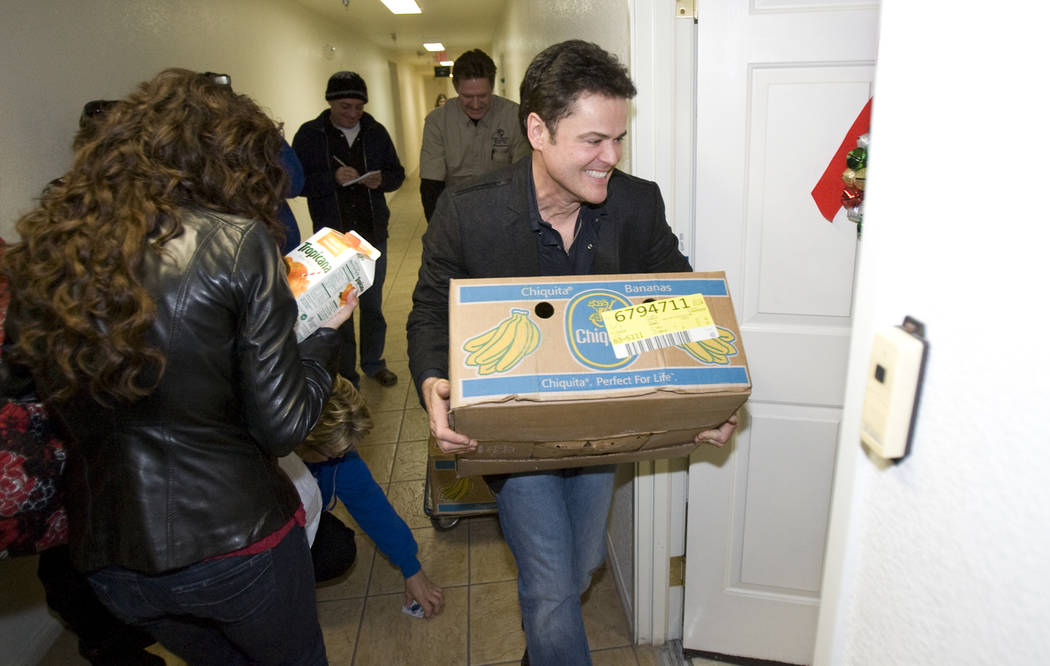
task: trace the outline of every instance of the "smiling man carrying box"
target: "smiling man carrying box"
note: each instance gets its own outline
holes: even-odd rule
[[[408,324],[410,367],[429,417],[432,434],[442,451],[459,454],[474,451],[478,445],[469,432],[457,433],[449,427],[449,280],[459,278],[687,272],[691,269],[666,221],[659,187],[616,170],[627,125],[628,101],[636,92],[623,65],[596,45],[575,40],[548,47],[531,62],[521,86],[520,120],[533,149],[532,156],[441,196],[423,240],[423,257]],[[604,559],[604,529],[611,501],[615,466],[604,465],[514,474],[487,479],[497,497],[499,520],[520,572],[518,588],[527,645],[523,664],[566,666],[591,663],[579,599]],[[735,429],[735,416],[718,428],[700,433],[695,439],[723,445]]]

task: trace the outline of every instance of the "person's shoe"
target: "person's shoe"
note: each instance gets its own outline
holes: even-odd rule
[[[393,386],[397,383],[398,379],[397,375],[388,369],[384,368],[372,376],[382,385],[388,387]]]
[[[529,666],[529,661],[527,649],[526,649],[520,662],[521,666]]]

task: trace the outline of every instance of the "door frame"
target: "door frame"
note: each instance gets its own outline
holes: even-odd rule
[[[678,18],[674,0],[628,0],[631,77],[637,90],[629,129],[630,173],[657,182],[663,195],[668,221],[680,240],[681,251],[692,260],[694,256],[695,202],[693,187],[696,158],[696,25],[692,17]],[[633,639],[636,644],[658,645],[682,637],[684,587],[670,587],[670,558],[685,555],[685,538],[688,465],[666,460],[636,462],[634,481],[634,568]],[[669,36],[673,36],[673,48],[668,48]]]

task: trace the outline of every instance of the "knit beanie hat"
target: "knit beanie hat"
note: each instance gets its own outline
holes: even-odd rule
[[[329,101],[346,98],[355,98],[367,103],[368,99],[367,94],[367,88],[365,82],[361,76],[354,72],[350,71],[340,71],[332,75],[328,81],[325,99]]]

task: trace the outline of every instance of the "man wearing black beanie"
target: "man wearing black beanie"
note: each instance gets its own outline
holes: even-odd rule
[[[301,195],[307,197],[314,232],[325,226],[341,231],[354,230],[382,252],[377,262],[374,283],[360,298],[360,369],[384,386],[394,386],[398,376],[387,368],[383,357],[387,324],[382,313],[382,292],[387,267],[386,248],[390,213],[384,194],[399,189],[406,175],[387,130],[364,109],[368,96],[366,83],[360,75],[351,71],[340,71],[329,77],[325,97],[329,107],[315,119],[303,124],[295,134],[292,145],[304,168],[305,182]],[[361,382],[357,367],[358,347],[353,322],[338,329],[341,337],[340,373],[356,386]]]

